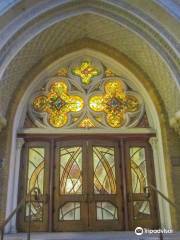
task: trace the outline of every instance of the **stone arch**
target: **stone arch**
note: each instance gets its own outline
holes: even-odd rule
[[[71,2],[48,2],[44,2],[28,10],[28,14],[23,14],[13,22],[6,27],[2,32],[4,36],[0,43],[0,47],[3,51],[1,56],[3,60],[1,66],[1,79],[4,72],[8,65],[21,48],[30,41],[37,35],[44,30],[58,22],[63,21],[63,20],[84,14],[90,13],[104,17],[124,26],[137,34],[151,45],[162,57],[167,64],[175,78],[174,79],[179,88],[178,79],[179,74],[178,67],[179,64],[178,59],[178,52],[176,46],[176,41],[156,22],[154,20],[125,2],[114,3],[108,2],[99,5],[97,1],[89,2],[87,6],[83,4],[83,0],[76,4],[72,4]],[[44,15],[42,15],[47,13],[51,14],[51,19],[46,19]],[[58,7],[60,11],[57,16],[53,11],[55,9],[57,13]],[[44,20],[42,21],[37,17],[44,17]],[[30,22],[33,25],[30,27]],[[20,37],[17,37],[19,32]],[[60,14],[62,10],[63,14]]]
[[[35,68],[18,89],[18,94],[14,93],[14,100],[8,111],[8,124],[6,130],[7,136],[5,154],[7,159],[9,159],[9,175],[7,199],[6,217],[16,205],[17,192],[13,192],[13,188],[17,190],[13,184],[17,186],[18,164],[14,156],[16,149],[16,135],[19,124],[24,108],[23,103],[24,103],[28,93],[33,89],[33,83],[41,76],[45,76],[48,72],[48,70],[61,60],[70,58],[79,54],[84,54],[84,52],[92,53],[94,52],[99,58],[103,59],[103,57],[116,64],[117,68],[121,65],[129,71],[130,71],[142,88],[147,99],[150,108],[153,114],[155,121],[155,128],[157,132],[157,136],[158,142],[154,141],[155,149],[154,147],[154,152],[156,159],[157,169],[156,167],[157,185],[160,190],[168,196],[173,197],[171,190],[171,181],[169,177],[171,174],[171,168],[167,143],[167,129],[166,112],[164,109],[163,104],[155,88],[149,79],[136,64],[129,60],[125,55],[118,52],[114,49],[100,43],[93,41],[89,41],[82,44],[81,40],[75,43],[70,45],[63,49],[59,49],[59,51],[55,53],[55,56],[51,56]],[[170,227],[175,224],[174,216],[167,203],[160,199],[159,198],[161,219],[161,223],[163,227]],[[12,220],[11,225],[7,230],[14,227],[14,223]],[[13,201],[12,194],[15,196]]]

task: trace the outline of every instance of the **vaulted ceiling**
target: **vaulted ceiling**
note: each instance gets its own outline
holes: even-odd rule
[[[28,16],[24,13],[32,8],[28,5],[30,1],[27,1],[26,9],[22,10],[18,4],[14,10],[20,18],[12,20],[7,27],[2,29],[2,37],[0,42],[1,50],[1,58],[0,101],[0,112],[5,116],[13,96],[25,79],[38,64],[45,59],[52,55],[53,62],[53,56],[57,49],[60,49],[80,39],[92,39],[111,47],[124,54],[131,60],[135,62],[149,77],[159,93],[165,105],[170,118],[180,107],[180,99],[178,79],[178,46],[178,34],[173,35],[161,25],[160,26],[157,18],[155,22],[150,13],[145,15],[145,5],[143,10],[133,1],[132,5],[129,4],[130,1],[122,1],[122,5],[114,1],[94,1],[87,1],[87,5],[80,1],[64,1],[70,5],[64,6],[59,6],[50,11],[50,8],[43,13],[33,18],[35,11],[31,13],[31,20],[25,21]],[[22,21],[18,23],[24,25],[15,31],[15,27],[23,14]],[[45,5],[50,1],[31,1],[32,5],[38,2]],[[33,5],[37,12],[43,9],[38,5]],[[161,9],[158,10],[163,12],[162,16],[168,15],[169,19],[173,18]],[[1,17],[4,22],[8,22],[8,14],[5,18]],[[140,32],[140,22],[142,27],[144,22],[144,30]],[[155,33],[149,31],[156,26]],[[64,17],[66,12],[70,11],[68,17]],[[129,8],[125,9],[127,3]],[[132,15],[127,14],[134,11]],[[137,5],[135,9],[133,5]],[[7,30],[9,26],[9,33]],[[169,39],[171,44],[169,45]]]

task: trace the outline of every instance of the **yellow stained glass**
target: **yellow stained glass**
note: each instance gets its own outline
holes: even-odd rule
[[[68,93],[68,87],[66,83],[62,81],[58,82],[56,82],[52,84],[49,91],[46,95],[42,95],[35,98],[33,102],[33,107],[35,111],[40,112],[47,112],[48,114],[49,123],[54,127],[60,128],[66,124],[68,120],[68,113],[71,112],[76,112],[80,111],[83,107],[84,106],[84,102],[82,98],[78,96],[70,95]]]
[[[57,75],[61,77],[62,75],[62,77],[66,77],[68,72],[69,71],[65,68],[62,68],[58,70]]]
[[[85,118],[80,122],[79,127],[82,128],[93,128],[96,126],[92,123],[91,119],[87,118]]]
[[[106,120],[109,125],[114,128],[118,128],[122,126],[124,122],[126,112],[135,112],[139,110],[140,105],[137,98],[136,97],[131,95],[127,95],[122,82],[118,80],[108,80],[104,85],[105,94],[91,97],[89,101],[89,106],[93,111],[100,112],[105,112],[106,114]]]
[[[107,77],[111,77],[116,75],[109,69],[106,69],[105,72],[105,76]]]
[[[80,66],[76,67],[77,68],[72,69],[72,73],[75,75],[80,77],[82,82],[82,83],[87,85],[91,82],[91,78],[96,76],[100,74],[100,71],[95,67],[88,61],[83,61]]]

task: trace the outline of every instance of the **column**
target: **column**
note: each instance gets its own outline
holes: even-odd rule
[[[24,139],[22,138],[17,138],[16,145],[16,162],[14,171],[14,179],[13,194],[12,211],[17,207],[18,201],[17,203],[18,197],[18,193],[19,177],[20,166],[21,152],[22,148],[24,144]],[[12,233],[16,233],[16,214],[12,219],[10,225],[10,232]]]
[[[7,122],[6,120],[1,113],[0,111],[0,133],[5,126],[6,126]]]
[[[157,137],[152,137],[148,140],[151,145],[153,151],[153,155],[155,171],[156,181],[156,185],[157,189],[163,193],[164,195],[168,197],[167,187],[166,176],[165,165],[164,160],[161,156],[160,158],[160,153],[159,146],[160,148],[159,142]],[[160,216],[161,228],[169,228],[171,224],[170,208],[169,203],[158,194],[157,193],[159,206]]]

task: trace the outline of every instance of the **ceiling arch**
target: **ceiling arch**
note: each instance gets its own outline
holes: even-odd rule
[[[5,115],[10,101],[14,92],[18,89],[18,85],[23,81],[23,77],[37,64],[58,49],[79,39],[87,38],[99,41],[112,47],[123,53],[139,65],[143,71],[147,73],[164,101],[166,108],[169,113],[169,116],[173,115],[179,107],[179,96],[176,84],[168,67],[158,54],[149,44],[133,32],[115,22],[101,16],[90,14],[82,14],[84,15],[76,16],[71,18],[57,23],[45,30],[39,34],[22,48],[16,55],[8,66],[3,76],[3,80],[1,84],[0,92],[1,104],[2,102],[1,110]],[[172,99],[172,95],[175,95],[176,100]]]
[[[159,92],[160,95],[164,102],[170,118],[176,112],[179,107],[179,85],[178,81],[179,77],[178,45],[176,40],[156,21],[153,20],[150,16],[145,14],[132,6],[126,1],[119,2],[115,1],[89,1],[85,3],[84,1],[42,1],[34,0],[31,7],[28,8],[20,14],[1,31],[0,50],[1,73],[0,84],[0,99],[1,103],[0,110],[5,116],[10,101],[14,92],[25,76],[34,66],[58,49],[79,39],[87,38],[99,41],[112,47],[123,53],[138,64],[144,72],[146,72]],[[174,99],[171,98],[174,94]]]
[[[101,15],[104,17],[109,18],[113,21],[117,22],[144,38],[150,45],[158,51],[169,65],[176,77],[177,82],[179,73],[178,69],[179,63],[177,53],[177,43],[173,37],[156,21],[138,9],[133,7],[125,1],[119,2],[113,0],[100,2],[95,0],[86,2],[80,0],[78,1],[50,1],[46,0],[44,1],[39,1],[39,3],[31,7],[21,14],[1,31],[2,37],[0,43],[0,47],[2,50],[0,63],[1,61],[1,76],[9,63],[21,48],[40,32],[58,22],[76,15],[93,12],[95,14]],[[17,35],[23,35],[16,40]]]

